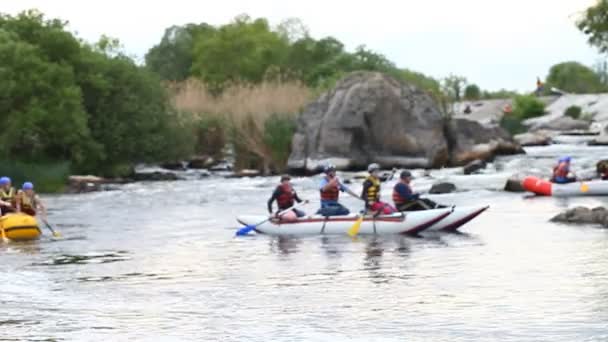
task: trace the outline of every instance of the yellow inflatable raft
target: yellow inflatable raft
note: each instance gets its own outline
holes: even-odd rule
[[[38,239],[41,234],[36,218],[29,215],[18,213],[10,214],[0,217],[0,229],[4,231],[3,236],[13,241],[21,241]]]

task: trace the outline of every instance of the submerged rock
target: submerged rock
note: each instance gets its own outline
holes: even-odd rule
[[[598,207],[591,209],[585,207],[579,206],[565,211],[557,215],[550,220],[553,222],[567,223],[586,224],[600,224],[604,226],[604,227],[608,227],[608,210],[603,207]]]
[[[463,167],[463,171],[465,175],[469,175],[475,173],[480,170],[484,169],[487,165],[485,161],[479,160],[474,160]]]
[[[434,184],[433,184],[429,191],[430,194],[443,194],[455,192],[457,188],[454,184],[445,182]]]

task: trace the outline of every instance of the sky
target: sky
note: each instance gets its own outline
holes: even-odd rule
[[[275,26],[287,18],[299,18],[308,28],[311,35],[316,38],[332,36],[343,42],[349,51],[361,44],[386,56],[400,67],[411,69],[439,78],[452,74],[465,76],[469,82],[488,90],[509,89],[528,91],[534,89],[536,77],[545,78],[551,65],[565,61],[578,61],[592,67],[602,56],[586,43],[586,38],[575,26],[576,18],[596,0],[387,0],[363,1],[322,0],[291,1],[281,0],[222,0],[218,1],[190,0],[155,1],[115,0],[92,1],[62,0],[0,0],[0,12],[14,15],[25,9],[37,8],[51,18],[58,18],[69,21],[68,29],[89,42],[95,42],[103,34],[119,39],[127,53],[142,61],[147,50],[159,42],[165,29],[170,26],[204,22],[214,25],[229,23],[236,16],[245,13],[255,18],[264,16]]]

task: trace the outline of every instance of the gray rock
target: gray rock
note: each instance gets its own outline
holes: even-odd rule
[[[367,164],[375,162],[384,167],[425,168],[434,168],[450,165],[461,166],[476,159],[488,160],[499,154],[523,153],[521,147],[500,127],[486,127],[475,121],[457,118],[448,121],[443,117],[435,100],[425,92],[390,76],[374,72],[356,72],[341,80],[334,89],[325,93],[306,107],[297,119],[297,128],[292,141],[292,152],[288,160],[288,167],[292,173],[314,173],[319,165],[331,163],[341,170],[364,169]]]
[[[429,191],[430,194],[440,194],[451,193],[456,191],[456,187],[455,185],[451,183],[444,182],[442,183],[433,184]]]
[[[588,142],[588,145],[591,146],[608,146],[608,135],[601,135],[596,138]]]
[[[160,164],[160,167],[168,170],[181,171],[186,170],[186,168],[184,164],[185,163],[180,161],[176,161],[174,162],[167,162]]]
[[[565,211],[552,218],[551,221],[555,222],[568,223],[590,224],[595,223],[601,223],[594,220],[600,216],[599,211],[596,211],[596,215],[592,210],[588,208],[579,206]]]
[[[256,177],[261,175],[261,172],[258,170],[248,169],[244,169],[239,171],[238,171],[224,177],[225,178],[235,178],[252,177]]]
[[[535,132],[530,132],[519,134],[514,136],[515,141],[519,143],[522,146],[544,146],[552,144],[552,138],[547,132],[543,131],[539,131]]]
[[[193,169],[207,169],[211,167],[215,164],[215,162],[214,158],[208,156],[202,155],[204,156],[197,156],[193,157],[188,161],[187,166],[188,168]]]
[[[498,126],[484,126],[477,122],[464,119],[452,119],[447,126],[447,138],[450,148],[450,164],[456,166],[462,166],[474,160],[491,160],[497,155],[504,155],[525,153],[521,146],[502,128]]]
[[[104,190],[103,185],[110,182],[104,178],[99,177],[91,175],[72,175],[68,177],[68,184],[67,193],[85,193]]]
[[[134,181],[172,181],[178,180],[182,179],[175,174],[176,173],[166,172],[155,171],[153,172],[147,172],[133,173],[132,177]]]
[[[465,175],[469,175],[475,173],[480,170],[484,169],[487,165],[485,161],[479,160],[474,160],[463,167],[463,171]]]
[[[542,122],[531,127],[531,131],[545,130],[562,131],[588,130],[591,124],[587,121],[577,119],[567,116],[562,116],[552,120],[548,122]]]

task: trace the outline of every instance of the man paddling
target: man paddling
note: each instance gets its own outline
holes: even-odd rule
[[[420,198],[420,194],[414,193],[410,185],[412,178],[412,173],[406,170],[401,172],[400,177],[400,181],[394,186],[392,198],[398,211],[407,211],[424,210],[438,208],[444,208],[447,206],[440,205],[430,199]]]
[[[10,178],[5,176],[0,178],[0,215],[4,215],[8,213],[11,213],[16,211],[15,207],[16,195],[15,189],[12,186]]]
[[[553,174],[550,182],[561,184],[576,182],[576,177],[570,176],[570,167],[571,157],[567,156],[559,159],[557,165],[553,169]]]
[[[272,214],[272,205],[275,200],[277,200],[278,212],[288,209],[294,205],[294,201],[299,203],[303,201],[298,197],[296,192],[293,188],[290,182],[291,178],[287,175],[283,175],[280,179],[280,185],[276,187],[272,195],[267,204],[268,208],[268,212]],[[293,212],[295,213],[297,217],[302,217],[306,215],[303,211],[293,208]]]
[[[335,166],[330,164],[325,167],[324,171],[325,175],[321,181],[319,188],[320,189],[321,207],[317,213],[324,216],[330,216],[347,215],[351,212],[348,209],[338,202],[340,192],[346,192],[355,197],[359,198],[360,197],[342,183],[336,175],[336,170]]]
[[[364,200],[366,210],[370,210],[378,214],[383,214],[387,215],[396,212],[397,210],[387,203],[380,201],[381,183],[382,181],[386,181],[389,177],[382,179],[379,174],[380,167],[377,163],[373,163],[368,166],[369,175],[363,183],[363,188],[361,196]]]

